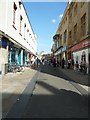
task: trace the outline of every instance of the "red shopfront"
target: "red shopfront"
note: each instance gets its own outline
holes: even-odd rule
[[[71,50],[72,52],[75,51],[82,49],[86,47],[89,47],[90,45],[90,38],[88,39],[87,39],[72,47]]]
[[[71,51],[73,55],[75,64],[77,63],[80,64],[82,60],[86,62],[87,66],[87,73],[90,73],[90,38],[85,40],[84,40],[78,44],[77,44],[71,48]]]

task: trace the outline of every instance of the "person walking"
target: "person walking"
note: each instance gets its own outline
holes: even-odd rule
[[[70,69],[71,65],[71,59],[69,59],[68,62],[68,69]]]
[[[56,59],[54,57],[53,63],[53,67],[56,67]]]
[[[64,57],[62,60],[62,68],[64,68],[65,62]]]

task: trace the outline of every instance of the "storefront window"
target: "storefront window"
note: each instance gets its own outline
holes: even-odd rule
[[[87,62],[86,61],[86,55],[84,50],[81,57],[81,61]]]
[[[78,56],[76,56],[76,64],[78,64]]]

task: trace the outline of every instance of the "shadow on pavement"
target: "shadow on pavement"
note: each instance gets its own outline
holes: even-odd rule
[[[33,94],[33,95],[28,103],[23,115],[23,118],[88,118],[88,102],[85,97],[86,96],[82,96],[79,94],[75,93],[75,92],[63,89],[57,89],[52,86],[47,84],[47,83],[40,81],[37,82],[38,86],[41,86],[54,93],[52,95],[46,94]]]
[[[51,94],[43,94],[43,91],[42,94],[33,92],[33,94],[31,94],[30,90],[29,92],[29,88],[32,86],[27,86],[25,90],[24,91],[21,96],[19,94],[15,94],[15,93],[12,94],[13,98],[12,99],[8,99],[7,106],[7,111],[4,110],[6,109],[5,106],[6,104],[4,100],[2,106],[3,115],[7,114],[7,116],[9,115],[10,118],[86,118],[90,117],[88,113],[89,111],[88,104],[90,99],[87,99],[87,96],[82,96],[79,94],[75,92],[69,90],[63,89],[58,89],[53,86],[46,83],[45,84],[46,79],[44,79],[45,81],[40,80],[36,82],[37,85],[42,87],[46,89],[51,92],[53,93]],[[43,68],[41,72],[53,75],[54,76],[60,77],[66,80],[70,81],[70,79],[62,73],[56,69],[48,68]],[[4,93],[4,96],[9,96],[9,94],[8,93]],[[11,108],[9,110],[8,108],[10,104],[11,106]],[[15,98],[16,98],[16,102],[15,103]],[[20,96],[21,97],[18,97],[16,96]],[[10,117],[11,114],[12,117]],[[37,87],[36,90],[37,92]],[[28,94],[27,92],[28,90]],[[5,117],[7,118],[9,117]],[[12,104],[13,103],[15,104]],[[8,111],[8,114],[7,113]]]
[[[5,118],[88,118],[88,98],[87,100],[86,96],[82,96],[79,94],[75,92],[69,90],[63,89],[56,89],[55,87],[48,84],[42,81],[38,81],[37,83],[38,87],[41,86],[49,91],[50,91],[54,94],[38,94],[34,93],[31,97],[31,95],[30,93],[26,94],[22,94],[21,98],[16,100],[16,102],[10,109],[10,113],[8,110],[9,115],[10,116]],[[7,107],[10,105],[11,102],[11,105],[14,99],[9,99]],[[5,102],[4,101],[2,107],[3,113],[4,116],[5,114],[5,112],[3,108],[5,107]],[[17,94],[13,94],[14,98],[20,95]],[[28,101],[26,105],[25,106],[25,101],[28,97]],[[15,107],[14,112],[13,111],[13,106]],[[25,98],[23,102],[22,98]],[[5,93],[6,95],[8,94],[6,93]],[[13,117],[10,117],[11,116]]]
[[[40,72],[52,75],[57,77],[62,78],[68,81],[72,81],[76,83],[78,83],[82,85],[90,86],[90,82],[89,81],[90,77],[88,74],[87,77],[86,76],[84,80],[77,78],[79,79],[73,79],[69,76],[68,76],[63,72],[59,69],[57,68],[59,67],[55,67],[55,68],[51,66],[47,65],[43,65],[45,66],[41,65],[41,71]],[[80,75],[83,77],[84,77],[84,75]]]

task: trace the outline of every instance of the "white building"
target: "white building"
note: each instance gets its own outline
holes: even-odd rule
[[[36,56],[37,50],[37,41],[36,36],[33,30],[30,22],[28,17],[24,6],[21,0],[0,0],[0,71],[4,72],[3,71],[3,67],[4,69],[5,64],[10,63],[17,62],[15,61],[19,62],[17,63],[23,65],[27,63],[25,62],[31,59],[31,56]]]

